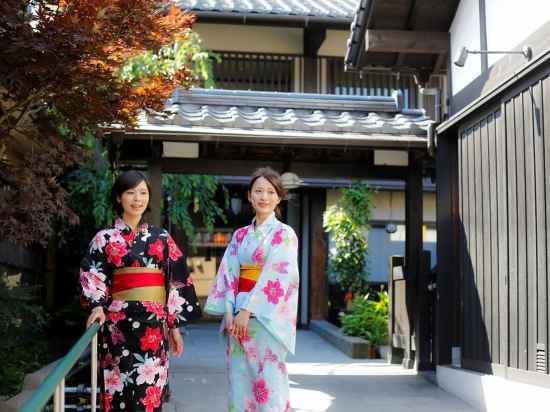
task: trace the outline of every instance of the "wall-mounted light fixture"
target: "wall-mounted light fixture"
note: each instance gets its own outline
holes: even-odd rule
[[[469,54],[522,54],[527,60],[531,60],[533,54],[531,46],[524,46],[521,51],[501,51],[479,50],[469,50],[465,47],[462,48],[458,57],[454,64],[459,67],[463,67]]]

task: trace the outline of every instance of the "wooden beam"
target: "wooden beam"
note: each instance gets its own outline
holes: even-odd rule
[[[440,54],[448,52],[449,36],[448,32],[430,32],[406,30],[399,31],[397,30],[367,30],[365,36],[365,52],[395,53],[432,54]]]
[[[245,176],[249,176],[257,167],[269,166],[280,172],[287,171],[293,172],[302,178],[349,178],[405,180],[408,167],[375,166],[365,167],[365,162],[326,163],[292,162],[289,170],[284,170],[285,166],[284,162],[280,161],[232,160],[206,159],[186,159],[164,158],[162,162],[162,169],[164,173],[200,174]]]

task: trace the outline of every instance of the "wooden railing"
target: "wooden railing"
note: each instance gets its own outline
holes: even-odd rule
[[[20,412],[37,412],[41,411],[53,395],[53,402],[54,412],[60,412],[65,410],[65,379],[67,375],[78,360],[89,344],[91,344],[91,386],[90,390],[91,398],[91,411],[96,412],[97,384],[97,333],[100,326],[97,322],[91,325],[43,382],[35,391],[32,396],[22,407]]]

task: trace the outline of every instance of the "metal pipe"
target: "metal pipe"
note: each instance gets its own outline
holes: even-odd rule
[[[98,336],[99,335],[95,334],[91,342],[91,411],[96,412],[97,392],[97,381],[98,359],[97,353],[98,341]]]
[[[60,394],[59,401],[60,411],[63,412],[65,409],[65,377],[63,377],[60,382],[59,385],[60,390],[59,388]]]
[[[54,396],[53,400],[54,412],[60,412],[60,384],[57,384],[55,388]]]

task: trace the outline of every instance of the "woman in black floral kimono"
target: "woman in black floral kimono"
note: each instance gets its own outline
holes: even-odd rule
[[[145,176],[138,171],[128,171],[119,176],[112,189],[113,206],[120,217],[115,220],[113,227],[99,231],[93,239],[81,264],[80,281],[81,295],[83,302],[91,311],[87,324],[99,321],[102,326],[99,339],[99,349],[101,380],[101,403],[103,411],[160,411],[168,375],[168,357],[169,343],[174,355],[178,357],[183,353],[183,339],[178,328],[199,315],[199,308],[191,277],[187,270],[185,258],[166,230],[141,222],[142,215],[148,208],[150,187]]]

